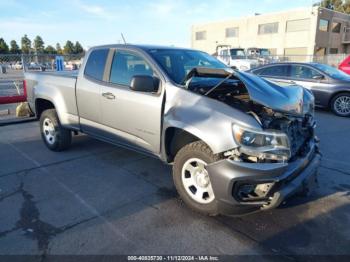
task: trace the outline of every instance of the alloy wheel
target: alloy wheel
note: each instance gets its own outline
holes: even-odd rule
[[[337,113],[341,115],[346,115],[350,114],[350,96],[344,95],[343,96],[339,96],[334,102],[334,109],[336,112]]]

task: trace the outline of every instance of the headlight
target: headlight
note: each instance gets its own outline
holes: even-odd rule
[[[290,151],[289,140],[286,134],[281,132],[275,131],[263,131],[251,129],[234,124],[233,127],[233,135],[236,142],[240,147],[240,151],[245,154],[251,156],[257,157],[261,159],[269,159],[274,160],[285,161],[290,158]]]

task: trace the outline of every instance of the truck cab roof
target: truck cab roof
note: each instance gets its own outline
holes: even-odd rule
[[[180,47],[168,46],[153,45],[139,44],[111,44],[109,45],[105,45],[95,46],[90,49],[91,50],[105,48],[120,48],[137,49],[147,51],[147,50],[156,49],[165,49],[170,50],[168,49],[181,50],[195,50],[193,49]]]

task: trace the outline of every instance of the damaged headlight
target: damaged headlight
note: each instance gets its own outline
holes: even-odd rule
[[[264,131],[252,129],[233,124],[233,135],[236,142],[240,147],[240,152],[245,154],[249,156],[253,156],[262,159],[267,159],[281,161],[287,161],[290,157],[290,151],[289,140],[286,134],[281,132],[275,131]]]

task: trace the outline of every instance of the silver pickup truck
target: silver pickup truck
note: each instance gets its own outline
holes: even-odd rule
[[[40,131],[44,142],[50,150],[59,151],[67,149],[71,145],[72,134],[82,132],[104,141],[123,146],[157,157],[166,163],[173,164],[173,179],[177,190],[184,202],[194,210],[210,215],[224,214],[229,215],[239,215],[273,208],[292,195],[309,190],[316,180],[320,158],[317,139],[314,134],[314,97],[309,91],[297,85],[281,86],[248,73],[234,71],[213,57],[201,51],[186,49],[152,46],[122,45],[97,46],[89,50],[78,73],[53,73],[47,72],[25,73],[30,106],[40,120]]]

